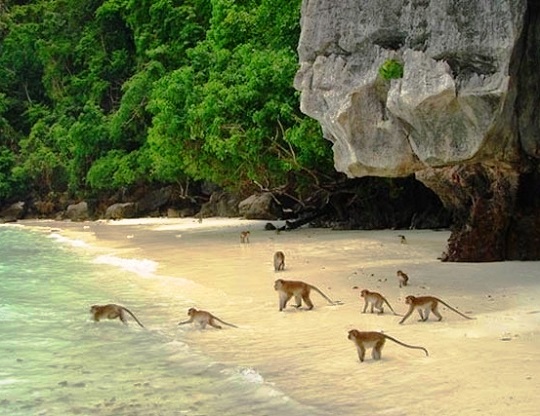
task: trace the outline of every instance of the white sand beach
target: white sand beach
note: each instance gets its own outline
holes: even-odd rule
[[[445,250],[449,232],[424,230],[345,231],[305,228],[288,232],[263,231],[265,222],[234,219],[163,219],[148,219],[75,223],[54,221],[21,221],[24,226],[49,228],[62,236],[104,249],[120,258],[142,260],[139,274],[126,273],[126,285],[136,280],[148,299],[160,298],[160,304],[137,312],[148,328],[174,328],[178,321],[187,319],[186,311],[191,306],[209,311],[240,328],[202,329],[188,325],[177,328],[177,337],[219,362],[252,368],[266,380],[294,399],[336,415],[521,415],[538,415],[540,401],[540,262],[443,263],[436,258]],[[445,307],[441,308],[443,321],[419,322],[416,313],[403,324],[386,309],[385,314],[362,314],[363,303],[359,291],[365,288],[383,294],[399,315],[408,311],[403,299],[408,295],[433,295],[476,319],[468,321]],[[311,294],[316,308],[310,311],[289,307],[283,312],[278,311],[278,295],[272,287],[276,278],[306,281],[344,304],[332,306],[316,293]],[[388,341],[379,361],[373,361],[369,352],[364,363],[359,362],[355,346],[346,338],[350,328],[365,331],[382,331],[408,344],[423,346],[429,351],[429,358],[422,351],[409,349]],[[286,258],[285,271],[274,272],[272,258],[276,250],[284,251]],[[409,274],[409,286],[400,289],[396,275],[398,268]],[[240,230],[251,230],[250,244],[240,244]],[[407,244],[400,244],[399,233],[406,236]],[[111,302],[123,299],[120,292]]]

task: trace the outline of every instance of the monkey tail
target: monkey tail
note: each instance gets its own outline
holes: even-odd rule
[[[388,306],[395,316],[403,316],[398,314],[393,310],[393,308],[392,307],[386,299],[385,297],[384,300],[384,301],[386,304]]]
[[[316,291],[332,305],[340,304],[342,302],[338,301],[334,301],[332,300],[327,296],[320,290],[317,287],[310,285],[311,288]]]
[[[427,349],[423,348],[425,347],[415,346],[409,345],[402,342],[388,335],[384,334],[382,334],[384,337],[393,341],[396,343],[408,348],[415,349],[419,349],[424,351],[427,357],[428,356],[429,356]]]
[[[214,316],[214,320],[215,319],[221,323],[225,325],[232,326],[230,327],[239,328],[236,325],[228,323]]]
[[[138,324],[143,328],[144,328],[144,326],[130,310],[124,307],[122,307],[125,311],[129,313]]]
[[[465,318],[471,320],[475,319],[477,318],[470,317],[462,313],[456,309],[452,307],[445,302],[440,299],[437,299],[438,301],[447,307],[451,310]]]

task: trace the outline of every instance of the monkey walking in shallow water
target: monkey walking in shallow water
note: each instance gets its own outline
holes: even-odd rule
[[[332,305],[340,304],[340,301],[333,301],[320,290],[314,286],[301,281],[290,281],[279,279],[274,282],[274,289],[279,292],[279,310],[281,311],[285,308],[288,301],[294,296],[296,301],[295,307],[299,308],[304,300],[304,302],[310,311],[314,306],[310,298],[310,294],[311,290],[315,290],[317,292],[323,297]]]
[[[218,329],[222,329],[222,327],[215,322],[217,321],[221,323],[232,327],[237,328],[237,326],[226,322],[218,318],[212,314],[206,311],[200,310],[195,309],[197,308],[190,308],[187,313],[190,317],[187,321],[179,322],[178,325],[182,325],[194,322],[197,322],[201,327],[203,329],[208,325]]]
[[[249,243],[250,231],[242,231],[240,234],[240,242],[243,243]]]
[[[352,341],[356,346],[360,362],[364,361],[366,350],[368,348],[372,348],[372,357],[375,361],[381,359],[382,349],[387,339],[392,341],[407,348],[423,350],[427,356],[429,355],[427,350],[423,347],[419,346],[414,346],[406,344],[394,338],[379,332],[362,332],[355,329],[349,331],[348,335],[348,339]]]
[[[442,315],[438,311],[439,303],[443,304],[451,310],[455,312],[463,317],[467,319],[475,319],[464,314],[449,305],[445,302],[438,298],[431,296],[427,296],[417,297],[410,295],[406,297],[405,303],[409,305],[409,309],[402,319],[399,323],[400,324],[404,323],[407,318],[417,309],[421,319],[424,323],[429,317],[431,311],[438,319],[440,322],[442,319]]]
[[[144,328],[144,326],[130,310],[120,305],[114,304],[109,304],[105,305],[91,305],[90,312],[93,316],[94,321],[98,322],[102,319],[114,319],[118,318],[127,326],[126,312],[131,315],[134,319],[140,326]]]

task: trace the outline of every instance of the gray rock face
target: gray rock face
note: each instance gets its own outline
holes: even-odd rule
[[[404,176],[424,169],[450,166],[462,163],[502,163],[511,165],[517,162],[522,144],[525,152],[539,158],[540,138],[537,127],[537,106],[517,103],[520,65],[526,45],[526,38],[540,38],[537,30],[528,25],[529,16],[534,16],[525,0],[479,0],[471,1],[449,0],[304,0],[302,8],[302,31],[298,49],[301,66],[295,80],[295,87],[301,91],[301,111],[320,121],[325,137],[333,142],[336,169],[351,177],[368,176]],[[386,80],[379,73],[379,69],[390,58],[403,64],[403,78]],[[520,131],[528,133],[526,138],[520,138]],[[516,106],[523,109],[516,117]]]
[[[271,193],[267,192],[264,193],[252,195],[239,203],[238,207],[240,215],[247,219],[258,219],[275,220],[281,218],[283,213],[280,207]]]
[[[200,211],[197,215],[201,218],[216,216],[221,217],[235,217],[239,216],[238,205],[241,199],[236,195],[221,191],[216,191],[211,195],[210,199],[207,203],[203,204]]]
[[[5,222],[12,222],[17,220],[23,218],[25,210],[25,203],[21,201],[14,203],[0,211],[0,223]]]
[[[114,219],[114,220],[126,218],[133,218],[137,216],[138,212],[137,204],[132,202],[126,203],[117,203],[112,205],[107,208],[105,213],[104,218],[109,219]]]
[[[65,217],[73,221],[83,221],[89,219],[89,211],[87,201],[83,201],[76,204],[69,204],[66,210]]]
[[[453,211],[454,223],[445,259],[452,261],[492,261],[508,259],[540,259],[540,161],[540,1],[531,0],[304,0],[302,6],[302,29],[299,46],[300,67],[294,85],[301,93],[301,111],[319,121],[326,138],[333,142],[335,168],[351,177],[372,176],[398,177],[412,174],[437,193],[444,204]],[[400,71],[382,71],[393,60]]]

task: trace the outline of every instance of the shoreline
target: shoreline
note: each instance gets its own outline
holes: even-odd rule
[[[425,230],[339,231],[307,228],[279,233],[263,230],[265,221],[251,221],[236,219],[205,219],[201,225],[196,219],[162,219],[157,218],[108,222],[23,221],[20,225],[41,228],[61,229],[60,234],[105,249],[109,248],[122,257],[153,260],[157,263],[156,275],[190,280],[200,286],[189,293],[195,306],[213,312],[223,320],[240,325],[239,330],[201,330],[190,328],[180,330],[178,334],[218,361],[256,369],[265,379],[298,401],[312,404],[329,411],[334,407],[341,414],[357,414],[359,395],[374,414],[397,415],[415,415],[428,410],[446,415],[489,414],[502,416],[510,405],[518,415],[534,415],[539,401],[536,393],[540,388],[540,291],[539,262],[463,263],[443,263],[435,258],[444,248],[449,232]],[[440,309],[444,320],[419,323],[412,317],[401,326],[392,315],[360,314],[363,305],[358,292],[363,288],[383,293],[398,314],[407,311],[402,299],[408,294],[437,296],[467,314],[472,314],[477,320],[467,321],[445,308]],[[317,293],[311,297],[316,307],[311,311],[288,309],[281,313],[277,311],[277,295],[271,284],[277,278],[309,281],[333,299],[345,302],[340,306],[329,306]],[[346,339],[347,331],[354,328],[361,330],[381,330],[409,344],[425,346],[431,357],[387,343],[380,361],[373,361],[368,353],[365,363],[359,363],[353,344]],[[272,256],[277,248],[286,252],[286,270],[278,273],[273,271]],[[399,289],[395,273],[397,268],[405,270],[411,279],[411,286]],[[177,288],[150,281],[145,283],[150,290],[171,291],[171,297]],[[251,244],[240,244],[238,232],[244,229],[251,230]],[[397,234],[406,234],[408,244],[400,244]],[[170,313],[181,317],[187,304]]]

